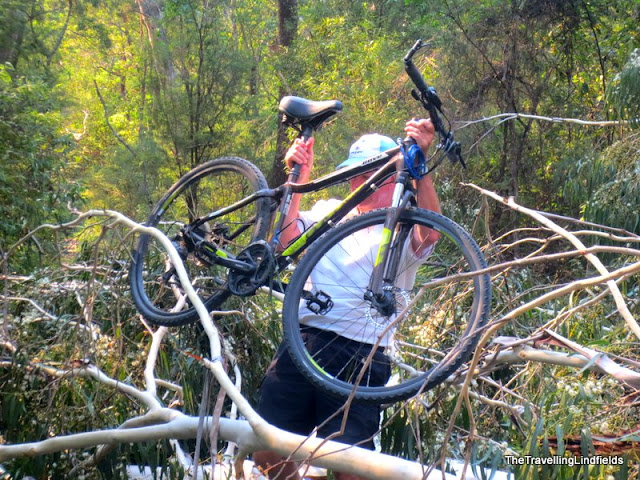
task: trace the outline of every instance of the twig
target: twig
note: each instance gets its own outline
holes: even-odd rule
[[[217,446],[219,435],[218,426],[218,422],[221,417],[225,399],[226,397],[226,392],[222,389],[220,389],[217,395],[212,417],[214,419],[212,428],[210,430],[210,441],[212,477],[215,475],[215,468],[217,461]]]
[[[121,136],[113,126],[109,120],[109,115],[107,106],[105,101],[102,95],[96,80],[94,79],[93,81],[97,95],[103,107],[105,120],[107,126],[111,130],[118,142],[122,144],[129,152],[134,158],[137,157],[135,152],[127,143]]]
[[[196,435],[196,443],[193,464],[192,480],[197,480],[200,461],[200,452],[202,439],[204,428],[204,421],[208,408],[208,404],[210,400],[210,373],[207,369],[203,374],[205,375],[198,417],[199,418],[198,429]],[[214,429],[215,427],[215,418],[214,420]],[[213,467],[213,461],[212,463],[212,469]],[[214,472],[212,472],[213,477]]]
[[[0,295],[1,300],[12,301],[25,302],[31,304],[35,309],[41,313],[46,317],[52,320],[57,320],[58,318],[45,310],[33,300],[29,298],[9,296]]]
[[[441,278],[437,278],[422,285],[422,287],[431,287],[449,283],[453,283],[466,278],[471,278],[489,273],[493,273],[517,266],[524,266],[533,264],[560,260],[561,259],[579,256],[584,256],[595,253],[616,253],[640,257],[640,250],[621,247],[615,247],[597,246],[582,249],[530,258],[519,259],[490,266],[486,268],[464,273],[457,274]]]
[[[465,447],[465,451],[466,449],[463,469],[461,473],[461,478],[465,478],[466,476],[467,469],[471,461],[472,446],[476,433],[476,424],[474,419],[472,406],[469,397],[471,396],[482,397],[474,392],[469,391],[468,395],[464,399],[467,410],[469,421],[469,431]]]
[[[517,204],[513,198],[505,198],[487,190],[472,184],[464,184],[505,205],[514,210],[525,214],[533,218],[537,221],[566,239],[578,250],[585,250],[587,247],[575,236],[549,219],[538,212],[527,208]],[[633,333],[640,339],[640,327],[629,310],[619,289],[613,280],[608,280],[606,284],[610,291],[621,315]],[[588,252],[585,257],[589,262],[593,264],[600,274],[604,276],[609,273],[607,269],[598,257]]]
[[[478,123],[487,122],[500,119],[504,121],[519,119],[530,119],[556,123],[569,123],[587,126],[606,127],[627,125],[631,122],[625,121],[590,121],[572,118],[556,117],[551,117],[520,113],[502,113],[487,117],[483,117],[479,119],[470,121],[457,121],[452,123],[461,124],[457,129],[461,129]]]

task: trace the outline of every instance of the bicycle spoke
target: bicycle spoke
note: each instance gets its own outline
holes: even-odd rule
[[[412,245],[412,232],[405,239],[405,243],[392,250],[400,255],[395,282],[390,286],[392,310],[374,305],[366,294],[377,253],[377,243],[384,219],[384,212],[375,212],[350,220],[323,238],[322,243],[303,258],[294,275],[288,290],[284,308],[285,331],[292,355],[301,369],[322,388],[345,395],[356,388],[356,397],[375,400],[404,398],[419,389],[426,380],[429,388],[445,380],[470,353],[474,342],[465,342],[464,349],[459,346],[461,340],[470,337],[477,339],[477,327],[487,320],[488,308],[486,290],[489,277],[434,284],[431,288],[422,289],[435,277],[442,278],[480,269],[484,263],[476,247],[470,251],[466,244],[471,240],[465,236],[464,245],[458,236],[467,235],[449,220],[420,211],[420,215],[407,213],[409,227],[442,229],[443,233],[431,256],[416,257],[412,248],[432,250],[428,245]],[[310,296],[321,292],[333,302],[333,307],[323,315],[311,312],[305,300],[292,300],[289,296],[300,298],[301,285]],[[319,329],[334,336],[330,339],[322,333],[325,345],[308,351],[299,334],[307,328]],[[389,381],[380,383],[379,376],[386,367],[390,372]],[[337,368],[332,357],[339,357],[343,363]],[[376,353],[370,353],[373,346],[379,349]]]
[[[228,157],[203,164],[179,180],[158,204],[147,224],[158,228],[170,238],[180,253],[192,283],[198,287],[199,294],[209,308],[218,305],[228,298],[227,281],[229,270],[217,258],[215,249],[220,249],[222,256],[234,258],[256,239],[264,237],[269,226],[270,211],[266,199],[259,199],[202,224],[196,221],[231,204],[238,202],[253,192],[266,187],[266,182],[258,170],[245,160]],[[142,236],[136,249],[132,266],[132,292],[137,307],[149,321],[162,325],[176,325],[197,319],[197,314],[192,305],[187,304],[181,313],[172,310],[177,298],[186,292],[175,275],[165,274],[173,268],[163,246],[156,240],[148,236]]]

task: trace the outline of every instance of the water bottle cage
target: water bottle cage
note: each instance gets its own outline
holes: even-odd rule
[[[426,157],[420,148],[416,143],[408,146],[404,145],[401,146],[401,150],[404,160],[405,166],[411,177],[418,180],[422,179],[428,172]]]

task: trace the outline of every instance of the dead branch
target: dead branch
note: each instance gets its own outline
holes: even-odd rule
[[[472,184],[464,184],[518,212],[523,213],[529,216],[566,239],[578,250],[584,250],[587,248],[577,237],[567,230],[561,227],[540,213],[517,204],[513,198],[505,198]],[[611,279],[606,282],[621,315],[633,333],[640,339],[640,327],[629,310],[620,291],[615,282]],[[598,271],[601,275],[605,276],[609,273],[607,269],[598,257],[588,252],[585,257]]]
[[[123,145],[135,159],[137,156],[135,152],[122,137],[112,125],[109,119],[109,115],[107,105],[102,95],[96,80],[94,79],[95,90],[101,103],[103,107],[105,120],[106,124],[113,134],[119,143]]]
[[[242,452],[250,452],[259,449],[268,449],[297,460],[310,461],[315,465],[334,470],[361,475],[373,479],[401,478],[414,479],[424,478],[424,467],[419,464],[372,452],[351,446],[316,438],[307,438],[282,431],[266,423],[252,408],[223,369],[222,354],[223,350],[218,333],[209,314],[191,285],[179,256],[169,239],[155,229],[139,225],[118,212],[93,210],[83,214],[69,224],[38,227],[58,229],[78,225],[85,219],[95,216],[104,216],[111,220],[109,227],[121,224],[130,229],[152,235],[159,240],[168,253],[189,299],[198,312],[204,329],[209,339],[211,359],[203,359],[202,363],[209,368],[220,385],[237,406],[238,410],[247,418],[247,422],[219,419],[219,434],[221,438],[232,440],[240,446]],[[48,374],[61,378],[69,376],[88,377],[133,397],[149,408],[150,412],[161,411],[170,416],[166,423],[136,427],[132,426],[151,420],[141,419],[126,423],[126,427],[57,437],[34,443],[0,446],[0,462],[16,457],[41,455],[68,449],[86,448],[90,446],[142,441],[165,438],[175,439],[194,438],[198,429],[198,419],[189,417],[175,410],[164,409],[155,395],[155,382],[149,366],[155,362],[154,353],[148,356],[145,378],[147,385],[144,391],[125,383],[111,379],[96,367],[91,365],[65,370],[39,363],[33,366]],[[152,351],[160,347],[162,334],[157,330],[152,341]],[[211,420],[207,418],[206,429],[211,428]],[[433,478],[441,478],[442,474],[438,471]]]
[[[629,121],[590,121],[572,118],[554,117],[548,117],[544,116],[520,113],[503,113],[487,117],[483,117],[479,119],[471,121],[458,121],[453,123],[462,124],[457,129],[464,128],[476,124],[496,120],[500,120],[501,122],[519,119],[530,119],[555,123],[567,123],[576,124],[584,126],[607,127],[613,127],[623,125],[628,125]]]

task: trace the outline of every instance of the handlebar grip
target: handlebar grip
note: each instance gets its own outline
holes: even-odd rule
[[[410,62],[405,62],[405,70],[418,90],[424,95],[427,95],[428,87],[422,75],[412,61],[408,61]]]
[[[427,45],[423,44],[421,39],[418,39],[414,44],[412,48],[409,51],[404,58],[404,60],[405,64],[410,62],[415,53],[425,46]]]

